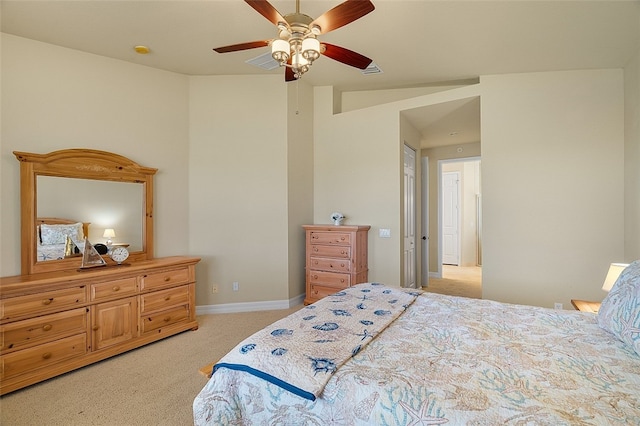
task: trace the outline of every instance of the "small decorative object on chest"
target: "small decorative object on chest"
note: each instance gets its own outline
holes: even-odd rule
[[[129,256],[129,254],[128,249],[122,246],[119,246],[114,248],[111,251],[111,258],[119,265],[121,265]]]
[[[333,221],[334,225],[337,226],[341,225],[341,223],[345,218],[345,216],[340,212],[333,212],[330,217]]]

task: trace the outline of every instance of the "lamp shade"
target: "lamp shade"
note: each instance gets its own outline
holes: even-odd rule
[[[604,282],[602,289],[606,291],[610,291],[617,279],[621,273],[629,264],[617,263],[611,263],[610,267]]]
[[[286,63],[290,55],[290,44],[285,40],[277,39],[272,42],[271,48],[272,46],[272,55],[273,59],[281,63]]]
[[[319,57],[320,53],[320,44],[318,40],[314,38],[305,38],[302,43],[302,49],[301,47],[303,57],[310,62],[312,62]]]
[[[113,238],[115,237],[115,233],[114,229],[110,228],[106,228],[104,231],[103,236],[105,238],[109,238],[107,239]]]

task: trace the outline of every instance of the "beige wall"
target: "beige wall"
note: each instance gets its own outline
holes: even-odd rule
[[[391,115],[385,107],[376,107],[333,115],[333,91],[331,87],[316,87],[314,91],[314,223],[330,223],[329,215],[334,211],[341,211],[346,217],[344,224],[361,225],[372,225],[369,234],[369,280],[381,282],[396,286],[400,285],[400,225],[401,157],[399,119],[398,113]],[[379,228],[391,228],[391,238],[378,238]]]
[[[625,89],[625,206],[624,218],[625,222],[625,248],[624,261],[629,263],[640,258],[640,48],[625,67],[624,75]]]
[[[198,306],[288,300],[304,294],[304,233],[301,225],[312,221],[313,140],[311,135],[313,110],[309,95],[312,91],[307,84],[283,85],[281,75],[262,76],[215,76],[191,77],[190,82],[189,206],[190,242],[189,253],[203,258],[198,266],[197,302]],[[299,90],[304,101],[297,106],[289,101],[297,96],[294,90]],[[239,282],[239,292],[232,291],[233,282]],[[211,293],[213,285],[218,286],[218,294]]]
[[[0,274],[4,276],[19,274],[20,268],[19,163],[11,152],[15,150],[40,153],[69,148],[87,148],[110,151],[128,157],[144,166],[159,168],[155,179],[155,256],[182,254],[188,251],[188,184],[188,97],[188,77],[8,35],[2,33],[1,115],[2,119],[0,149],[0,203],[1,207]]]
[[[189,254],[204,259],[198,266],[197,305],[206,305],[259,301],[286,301],[304,294],[304,234],[300,225],[313,221],[313,186],[312,88],[302,82],[296,86],[302,101],[297,109],[289,107],[298,96],[291,85],[283,86],[281,75],[234,77],[188,77],[2,34],[2,105],[1,186],[2,242],[1,275],[6,276],[20,273],[19,165],[11,151],[17,150],[41,153],[75,147],[107,150],[126,156],[143,165],[159,169],[155,179],[155,256]],[[239,281],[240,291],[232,292],[232,281]],[[218,284],[219,293],[214,295],[211,291],[212,284]]]
[[[313,209],[314,203],[313,180],[314,169],[313,148],[313,88],[301,81],[294,84],[287,84],[288,92],[288,105],[287,109],[288,125],[288,149],[287,153],[288,175],[288,237],[289,299],[305,293],[305,234],[301,225],[313,223]]]
[[[105,149],[158,169],[155,189],[156,255],[190,254],[204,257],[198,277],[198,305],[292,298],[301,289],[303,249],[298,225],[308,222],[328,223],[331,211],[342,210],[351,224],[370,224],[370,279],[397,286],[401,281],[400,257],[403,130],[399,117],[403,110],[482,95],[482,166],[485,230],[484,271],[485,297],[547,306],[576,297],[598,300],[602,277],[609,261],[638,258],[637,220],[639,192],[637,188],[638,124],[638,57],[623,71],[605,70],[488,76],[479,84],[333,115],[333,88],[302,88],[301,120],[295,124],[291,88],[282,90],[281,79],[272,76],[236,77],[187,77],[2,34],[2,122],[0,156],[1,248],[0,273],[4,276],[19,273],[19,230],[18,165],[12,150],[43,152],[73,147]],[[232,280],[239,280],[241,291],[235,294],[223,290],[215,297],[209,292],[212,281],[228,286]],[[227,248],[236,252],[224,265],[216,255]],[[233,216],[222,213],[227,204],[243,206]],[[223,221],[222,238],[206,229]],[[392,239],[379,239],[378,229],[391,228]],[[266,222],[270,229],[251,239]]]
[[[594,70],[487,76],[481,78],[483,222],[483,297],[507,302],[531,304],[552,307],[554,302],[561,302],[568,308],[571,299],[602,300],[601,286],[609,264],[624,257],[624,171],[624,110],[622,70]]]
[[[211,77],[193,77],[190,81],[189,201],[190,253],[204,258],[197,268],[199,284],[197,288],[198,305],[288,298],[287,270],[281,266],[287,263],[287,158],[286,90],[278,76],[215,76]],[[240,283],[238,292],[231,291],[233,281]],[[218,285],[218,294],[212,293],[212,285]]]

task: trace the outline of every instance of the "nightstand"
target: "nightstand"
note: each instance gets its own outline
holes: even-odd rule
[[[597,313],[600,307],[601,303],[599,302],[593,302],[589,301],[579,300],[572,299],[571,302],[572,304],[577,310],[585,312]]]

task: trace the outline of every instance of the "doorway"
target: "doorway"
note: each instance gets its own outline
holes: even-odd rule
[[[468,281],[481,285],[482,226],[481,217],[481,211],[480,158],[474,157],[439,161],[439,231],[440,239],[438,247],[439,255],[439,268],[442,272],[441,278],[463,282]]]

